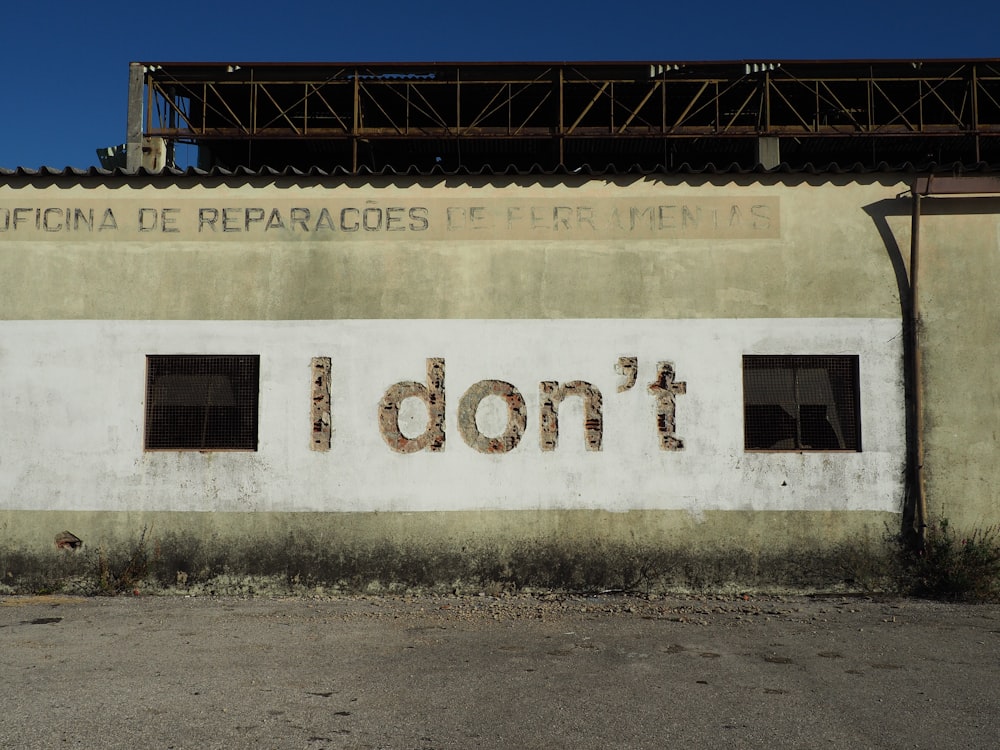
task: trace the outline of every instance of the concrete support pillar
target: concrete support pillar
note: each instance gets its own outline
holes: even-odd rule
[[[129,76],[129,87],[127,117],[126,144],[126,169],[128,173],[136,173],[142,164],[142,126],[144,79],[143,65],[139,63],[130,63]]]

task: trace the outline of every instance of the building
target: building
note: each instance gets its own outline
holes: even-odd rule
[[[110,169],[0,172],[0,421],[0,562],[10,586],[78,558],[56,547],[76,547],[127,560],[140,548],[162,581],[255,580],[268,575],[306,583],[478,585],[836,587],[862,578],[897,533],[919,545],[928,525],[946,519],[957,529],[983,528],[998,520],[995,367],[999,316],[987,302],[1000,271],[1000,60],[916,62],[389,65],[132,64],[128,140]],[[199,167],[176,168],[181,148],[196,148]]]

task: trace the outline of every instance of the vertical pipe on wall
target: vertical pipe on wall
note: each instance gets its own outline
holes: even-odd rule
[[[926,543],[927,517],[926,495],[923,468],[924,454],[923,431],[922,364],[919,338],[920,316],[918,282],[919,274],[920,226],[922,196],[915,184],[912,191],[911,237],[909,272],[908,318],[906,328],[909,339],[907,350],[909,354],[907,365],[912,386],[912,403],[913,415],[909,450],[911,490],[913,499],[913,540],[917,549],[923,549]]]

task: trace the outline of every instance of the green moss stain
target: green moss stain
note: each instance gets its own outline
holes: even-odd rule
[[[0,591],[30,593],[57,591],[90,595],[156,591],[174,591],[213,594],[291,593],[303,591],[429,590],[498,591],[529,590],[669,592],[742,590],[773,591],[881,589],[891,577],[892,545],[885,541],[886,514],[791,513],[787,514],[716,513],[698,522],[682,512],[609,513],[574,511],[550,512],[516,512],[397,514],[217,514],[9,513],[23,518],[22,527],[39,532],[50,524],[71,527],[84,544],[76,549],[57,548],[54,535],[36,545],[7,538],[0,543]]]

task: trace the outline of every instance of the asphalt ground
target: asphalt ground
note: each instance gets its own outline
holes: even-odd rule
[[[392,748],[422,750],[451,748],[998,748],[1000,738],[1000,606],[854,598],[646,598],[607,594],[592,596],[355,597],[336,599],[243,599],[177,596],[112,598],[0,597],[0,748]]]

